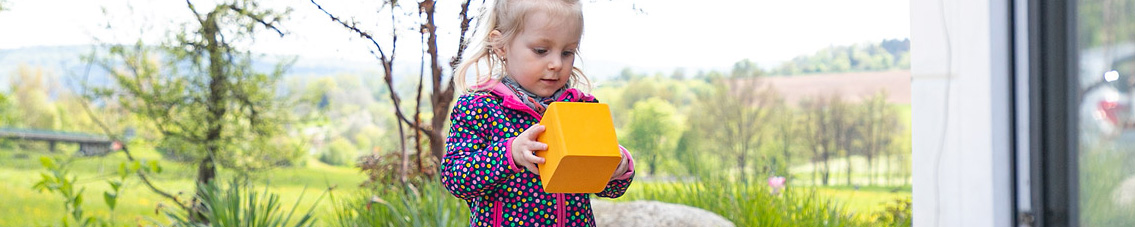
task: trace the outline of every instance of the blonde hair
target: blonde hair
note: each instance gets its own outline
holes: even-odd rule
[[[512,42],[519,33],[524,24],[526,17],[536,9],[549,9],[559,11],[564,15],[577,16],[582,30],[583,18],[580,0],[496,0],[486,16],[483,12],[481,18],[483,23],[480,29],[480,43],[472,54],[464,59],[455,70],[454,81],[458,92],[464,93],[487,90],[492,87],[482,86],[493,80],[499,80],[496,75],[505,76],[504,59],[493,51],[494,47],[504,46]],[[590,81],[583,73],[581,69],[573,65],[568,85],[573,87],[582,86],[586,88],[590,88]],[[467,72],[470,68],[474,68],[474,87],[467,84],[468,76]],[[501,38],[493,42],[489,35],[495,30],[501,32]],[[487,74],[481,72],[482,61],[488,67]]]

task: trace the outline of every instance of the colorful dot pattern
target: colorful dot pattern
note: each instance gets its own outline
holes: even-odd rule
[[[525,129],[540,121],[526,105],[501,105],[505,102],[519,103],[515,97],[498,91],[482,91],[468,94],[459,97],[451,113],[451,127],[447,142],[447,153],[442,162],[442,180],[444,185],[453,195],[466,201],[471,211],[470,226],[595,226],[589,194],[557,194],[545,193],[541,187],[539,176],[520,169],[512,169],[505,154],[510,138],[516,137]],[[595,194],[600,197],[617,198],[624,193],[633,179],[633,175],[629,179],[611,181],[604,190]],[[565,95],[564,101],[598,102],[593,98],[574,89],[569,89],[574,95]],[[563,211],[557,211],[558,195],[563,195]],[[566,223],[555,223],[561,219]],[[565,216],[559,220],[558,214]]]

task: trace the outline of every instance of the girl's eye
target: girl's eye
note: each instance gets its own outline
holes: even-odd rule
[[[561,54],[566,57],[566,56],[570,56],[574,55],[575,52],[573,51],[565,51]]]
[[[548,50],[540,48],[537,48],[533,49],[534,52],[538,54],[542,55],[548,52]]]

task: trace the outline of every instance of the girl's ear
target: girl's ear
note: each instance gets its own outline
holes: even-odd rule
[[[503,34],[498,30],[492,30],[489,35],[489,42],[492,52],[503,59],[503,56],[505,56],[505,46],[503,40]]]

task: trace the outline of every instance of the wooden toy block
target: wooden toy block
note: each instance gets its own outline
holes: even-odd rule
[[[548,145],[548,149],[544,151],[537,151],[535,155],[545,158],[545,163],[538,166],[544,191],[550,193],[596,193],[602,191],[605,187],[621,160],[621,155],[608,105],[599,103],[555,102],[550,104],[540,122],[545,127],[545,131],[537,140]]]

